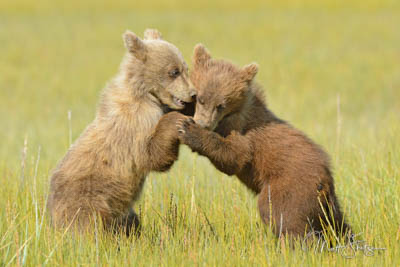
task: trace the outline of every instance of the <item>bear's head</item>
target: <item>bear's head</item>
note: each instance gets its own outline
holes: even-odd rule
[[[230,115],[240,111],[247,98],[247,94],[250,89],[250,85],[258,71],[258,65],[254,63],[245,66],[241,68],[227,61],[212,59],[210,54],[203,45],[199,44],[194,48],[193,63],[193,68],[190,75],[191,80],[197,91],[197,101],[195,110],[194,121],[201,126],[210,130],[214,130],[222,119]]]
[[[123,36],[125,46],[128,52],[121,66],[122,72],[124,72],[124,78],[135,96],[141,97],[149,94],[157,99],[162,105],[166,105],[171,109],[180,110],[184,108],[186,103],[193,102],[196,92],[189,79],[188,72],[188,68],[179,50],[172,44],[162,39],[161,35],[157,30],[147,29],[144,34],[143,40],[130,31],[126,31]]]

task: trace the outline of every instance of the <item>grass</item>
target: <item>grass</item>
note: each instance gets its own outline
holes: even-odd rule
[[[202,1],[193,5],[188,1],[107,2],[93,1],[8,0],[0,3],[0,141],[0,265],[34,266],[41,265],[169,265],[308,266],[332,265],[339,266],[395,266],[400,264],[400,37],[400,7],[397,1],[323,1],[287,1],[262,4],[258,1]],[[195,156],[185,147],[181,147],[181,156],[169,173],[150,173],[141,197],[135,208],[140,211],[144,232],[139,240],[113,239],[98,230],[76,239],[62,232],[55,232],[50,226],[45,207],[50,172],[69,147],[70,137],[73,141],[93,118],[100,91],[117,70],[124,51],[121,34],[128,28],[139,34],[149,27],[159,28],[165,38],[178,46],[189,63],[194,45],[199,42],[205,43],[215,57],[231,59],[242,65],[256,60],[260,66],[258,80],[264,85],[270,108],[277,114],[305,132],[324,147],[332,157],[337,193],[345,214],[353,228],[368,245],[387,249],[368,257],[360,250],[353,259],[346,259],[338,253],[292,250],[278,242],[261,222],[257,210],[256,199],[237,179],[220,173],[204,158]]]

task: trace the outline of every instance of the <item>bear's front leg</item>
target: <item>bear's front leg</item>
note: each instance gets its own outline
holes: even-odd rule
[[[191,117],[187,117],[177,121],[176,126],[178,130],[178,136],[181,143],[188,145],[192,150],[193,151],[202,154],[203,148],[203,144],[201,140],[203,137],[207,138],[210,133],[213,133],[203,129],[201,126],[197,125]]]
[[[251,159],[251,144],[247,137],[235,132],[232,133],[225,138],[214,132],[205,129],[195,123],[192,118],[185,118],[179,120],[177,124],[179,140],[190,147],[193,151],[209,158],[216,168],[229,175],[234,175],[241,171],[244,167]]]
[[[154,131],[149,140],[148,140],[146,152],[147,153],[146,162],[148,165],[149,170],[158,171],[167,171],[172,165],[178,157],[179,147],[180,142],[179,142],[177,129],[176,122],[180,119],[186,118],[187,117],[177,112],[171,112],[162,116],[154,130]]]

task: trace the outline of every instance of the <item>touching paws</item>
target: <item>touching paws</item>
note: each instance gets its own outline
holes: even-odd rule
[[[176,124],[178,132],[178,137],[181,143],[188,145],[193,151],[194,151],[198,150],[201,145],[200,139],[201,139],[202,132],[200,131],[204,130],[199,125],[194,122],[193,118],[189,117],[185,117],[184,119],[179,119]]]
[[[184,135],[188,132],[191,127],[191,126],[195,125],[193,118],[189,117],[184,117],[186,118],[178,119],[176,125],[178,130],[179,136],[183,136]]]

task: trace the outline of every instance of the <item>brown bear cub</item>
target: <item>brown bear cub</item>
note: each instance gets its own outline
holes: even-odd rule
[[[301,238],[310,231],[321,231],[323,223],[342,236],[346,233],[350,233],[350,227],[345,223],[335,194],[334,183],[330,170],[329,159],[326,153],[300,131],[275,116],[266,106],[260,86],[253,80],[259,68],[255,63],[240,68],[226,61],[213,59],[202,45],[196,45],[194,53],[191,80],[197,91],[197,100],[194,121],[190,118],[182,119],[177,123],[181,142],[187,145],[194,151],[209,158],[216,168],[229,175],[235,175],[258,196],[258,206],[261,218],[267,225],[271,225],[274,233],[278,236],[284,234],[294,238]]]
[[[79,231],[86,230],[93,219],[93,215],[101,217],[104,226],[108,229],[125,231],[128,236],[132,226],[138,230],[139,220],[132,208],[132,204],[139,196],[147,175],[151,171],[167,171],[178,157],[179,142],[176,121],[185,115],[175,112],[164,114],[168,109],[183,110],[186,102],[192,102],[195,91],[189,80],[187,65],[178,49],[172,44],[162,40],[160,32],[153,30],[146,30],[142,41],[134,33],[127,31],[123,36],[127,52],[121,64],[119,72],[103,91],[95,119],[84,131],[68,151],[52,174],[48,204],[53,224],[57,227],[67,227],[71,225]]]

